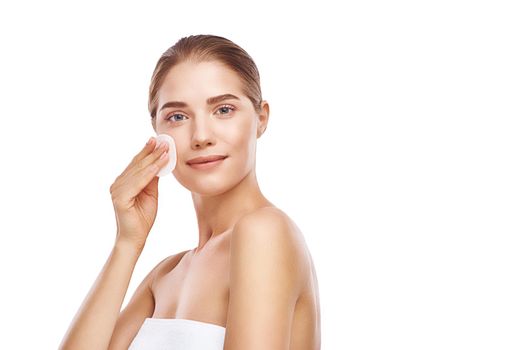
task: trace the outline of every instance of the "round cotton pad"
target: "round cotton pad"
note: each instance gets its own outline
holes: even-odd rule
[[[159,147],[161,143],[167,143],[169,146],[168,155],[169,159],[167,164],[159,170],[158,174],[156,175],[160,177],[171,173],[175,167],[177,159],[176,148],[174,140],[170,135],[166,134],[160,134],[155,137],[156,141],[155,149]]]

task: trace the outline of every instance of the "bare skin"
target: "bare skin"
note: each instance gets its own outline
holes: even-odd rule
[[[173,256],[164,262],[152,284],[152,290],[155,301],[155,307],[151,318],[169,318],[190,319],[226,327],[229,296],[229,274],[230,268],[229,261],[231,229],[211,239],[197,252],[197,248]],[[320,315],[318,285],[314,264],[307,249],[304,258],[300,263],[306,266],[302,269],[309,272],[301,289],[294,313],[290,346],[290,350],[315,350],[320,348]],[[302,233],[296,228],[297,239],[301,239]]]
[[[185,62],[172,68],[159,92],[159,107],[169,101],[184,101],[189,106],[184,108],[167,108],[161,111],[154,124],[156,132],[171,134],[177,143],[177,152],[183,160],[199,154],[219,154],[228,156],[216,170],[207,172],[194,170],[186,166],[177,167],[173,172],[178,181],[191,191],[199,227],[199,245],[192,250],[168,260],[160,270],[152,284],[152,290],[155,301],[154,318],[186,318],[226,326],[229,292],[229,274],[230,240],[232,227],[243,215],[268,207],[276,208],[262,193],[258,185],[255,172],[256,156],[256,142],[266,129],[269,117],[269,106],[266,100],[262,102],[262,112],[256,113],[250,100],[241,93],[241,83],[237,75],[217,62],[202,62],[197,64]],[[295,238],[304,249],[300,263],[304,266],[303,284],[294,311],[290,349],[320,349],[320,316],[318,287],[314,265],[299,228],[293,223]],[[208,110],[203,102],[207,97],[230,93],[241,98],[225,100]],[[235,107],[224,114],[226,118],[212,116],[216,106]]]
[[[172,175],[191,192],[198,224],[198,245],[194,249],[183,251],[162,260],[148,273],[133,294],[126,307],[120,311],[133,271],[156,217],[158,202],[158,177],[154,176],[169,160],[162,155],[166,148],[155,149],[155,139],[140,151],[110,188],[118,227],[114,247],[105,265],[74,318],[59,349],[127,349],[147,317],[189,319],[218,325],[226,328],[228,315],[231,316],[224,346],[226,350],[245,348],[238,343],[253,344],[256,335],[258,345],[279,344],[277,349],[289,349],[320,350],[320,314],[318,285],[314,265],[302,233],[289,217],[263,196],[258,185],[255,172],[257,139],[266,131],[269,115],[269,104],[262,100],[261,111],[256,112],[250,99],[243,94],[242,83],[236,73],[215,62],[180,62],[169,71],[158,93],[159,108],[153,127],[157,134],[168,134],[174,138],[177,150],[177,163]],[[245,278],[229,279],[248,270],[247,276],[267,276],[273,273],[256,274],[251,272],[280,260],[286,266],[293,267],[292,273],[276,271],[274,275],[285,276],[280,283],[263,285],[281,288],[282,296],[273,298],[270,306],[251,302],[253,294],[245,290]],[[243,332],[247,323],[254,320],[249,312],[254,304],[261,308],[255,311],[257,315],[275,304],[273,300],[286,301],[284,312],[270,322],[251,323],[252,335]],[[278,250],[293,249],[293,260],[287,257],[288,250],[277,259],[267,259],[268,255],[246,261],[245,257],[259,251],[264,242],[273,242],[281,239]],[[226,157],[213,168],[204,170],[192,167],[187,160],[208,155],[221,155]],[[258,342],[262,337],[261,329],[272,329],[273,338]],[[185,105],[162,108],[166,102],[183,101]],[[264,236],[245,235],[260,232],[259,227],[277,227],[263,232]],[[273,239],[265,241],[265,232],[278,233]],[[231,94],[237,97],[215,100],[209,98]],[[238,292],[240,297],[229,300],[231,290]],[[247,247],[251,248],[249,255],[238,255]],[[280,226],[265,226],[277,222],[286,228],[280,232]],[[277,251],[270,244],[266,244],[270,251]],[[237,263],[229,264],[235,256]],[[262,236],[262,241],[251,239]]]

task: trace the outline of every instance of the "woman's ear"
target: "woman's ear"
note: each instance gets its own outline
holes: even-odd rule
[[[155,132],[156,133],[157,133],[156,130],[156,118],[149,118],[151,119],[151,123],[152,127]]]
[[[257,138],[259,138],[265,131],[267,127],[269,116],[269,105],[267,101],[263,100],[261,103],[261,111],[258,117]]]

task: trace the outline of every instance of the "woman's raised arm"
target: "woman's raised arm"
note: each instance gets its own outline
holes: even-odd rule
[[[75,316],[60,345],[60,349],[72,349],[107,350],[109,345],[132,274],[134,269],[156,217],[158,202],[158,178],[156,174],[168,161],[166,154],[167,144],[155,147],[156,139],[152,138],[132,160],[126,168],[110,187],[117,225],[117,233],[114,246],[102,270]]]

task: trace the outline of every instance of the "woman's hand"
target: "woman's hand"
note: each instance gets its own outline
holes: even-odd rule
[[[139,249],[143,249],[148,235],[156,218],[158,203],[158,183],[159,179],[156,175],[163,166],[168,162],[169,158],[167,153],[168,149],[168,145],[162,142],[159,147],[155,150],[156,139],[151,138],[151,142],[145,145],[143,149],[135,156],[127,167],[116,179],[110,188],[117,224],[117,233],[116,242],[120,242],[129,243]]]

